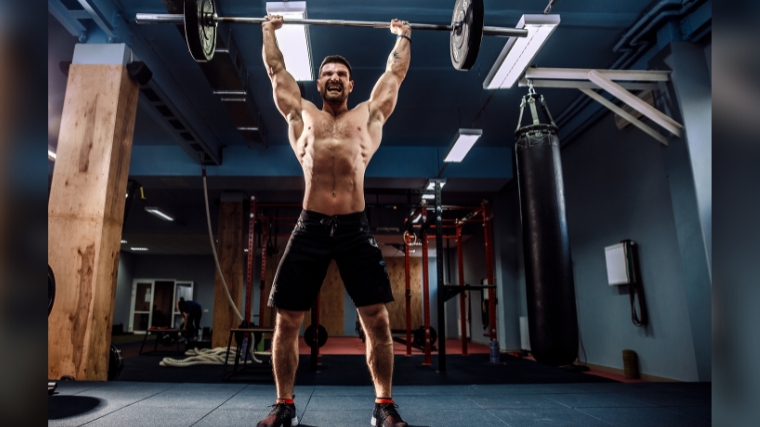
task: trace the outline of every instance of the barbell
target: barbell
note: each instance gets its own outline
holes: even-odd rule
[[[457,0],[452,15],[451,25],[409,23],[412,29],[423,30],[450,31],[450,55],[453,66],[458,70],[469,70],[474,64],[478,55],[483,35],[518,37],[525,37],[529,34],[526,29],[491,27],[484,27],[484,9],[483,0]],[[206,62],[213,58],[216,45],[217,23],[234,23],[259,24],[266,22],[267,18],[237,17],[217,17],[214,0],[187,0],[184,4],[184,14],[160,14],[140,13],[136,14],[136,24],[167,24],[184,25],[186,42],[193,58],[199,62]],[[288,24],[382,28],[388,29],[391,25],[387,22],[310,19],[284,19],[283,23]]]

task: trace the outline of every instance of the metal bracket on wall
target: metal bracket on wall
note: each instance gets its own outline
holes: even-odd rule
[[[658,90],[658,82],[667,82],[670,78],[670,71],[628,70],[599,70],[585,69],[539,68],[532,67],[527,69],[524,76],[519,83],[519,87],[527,87],[531,80],[534,87],[560,88],[577,89],[628,121],[663,144],[667,146],[667,139],[654,129],[598,93],[593,89],[603,89],[632,109],[638,112],[679,138],[682,125],[633,94],[628,90]]]

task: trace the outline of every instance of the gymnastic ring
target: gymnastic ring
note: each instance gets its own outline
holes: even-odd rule
[[[407,242],[407,237],[411,234],[407,231],[405,231],[403,236],[404,242],[406,246],[415,246],[417,243],[417,239],[418,241],[416,234],[412,233],[411,232],[412,239],[409,239],[412,241]]]

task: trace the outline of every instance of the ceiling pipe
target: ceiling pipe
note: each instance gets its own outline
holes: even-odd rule
[[[647,41],[640,40],[665,18],[676,16],[682,16],[690,12],[696,5],[700,4],[706,0],[662,0],[645,14],[625,33],[614,47],[612,51],[624,53],[608,69],[627,69],[640,58],[652,45]],[[581,111],[594,101],[582,95],[577,98],[563,111],[556,118],[557,125],[561,128],[569,122]],[[566,139],[567,143],[572,139]]]
[[[662,0],[652,8],[633,25],[621,38],[613,48],[613,52],[618,52],[628,50],[632,50],[629,40],[633,37],[639,35],[639,29],[650,21],[654,17],[664,9],[669,8],[681,7],[679,6],[687,0]]]

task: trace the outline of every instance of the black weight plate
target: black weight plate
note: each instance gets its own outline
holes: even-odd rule
[[[163,333],[162,335],[161,333],[160,341],[162,345],[167,346],[171,346],[175,344],[176,342],[176,337],[171,333]]]
[[[413,335],[413,345],[423,348],[425,344],[425,331],[424,326],[421,326],[417,329],[412,331]],[[434,346],[437,340],[437,333],[435,329],[431,326],[430,331],[431,347]]]
[[[312,348],[315,344],[315,330],[312,324],[304,330],[304,338],[307,344]],[[319,336],[318,339],[318,347],[321,347],[325,345],[328,339],[328,334],[326,330],[323,325],[318,325]]]
[[[477,58],[482,40],[484,23],[484,9],[483,0],[457,0],[452,17],[452,30],[450,34],[450,54],[452,63],[455,68],[459,70],[469,70],[474,64]]]
[[[193,58],[199,62],[206,62],[212,59],[214,54],[216,41],[216,33],[217,29],[216,24],[211,18],[215,15],[215,6],[212,0],[187,0],[185,3],[185,34],[188,47]]]
[[[110,350],[109,360],[108,379],[109,381],[113,381],[117,379],[122,371],[124,366],[122,354],[119,348],[112,344]]]
[[[235,337],[235,341],[237,346],[241,346],[243,342],[244,337],[244,333],[242,332],[236,332],[234,336]],[[238,327],[238,329],[242,329],[249,328],[250,326],[249,322],[244,320],[241,323]]]
[[[51,267],[48,264],[48,292],[49,300],[48,311],[48,315],[49,315],[53,307],[55,299],[56,288],[54,275]]]

